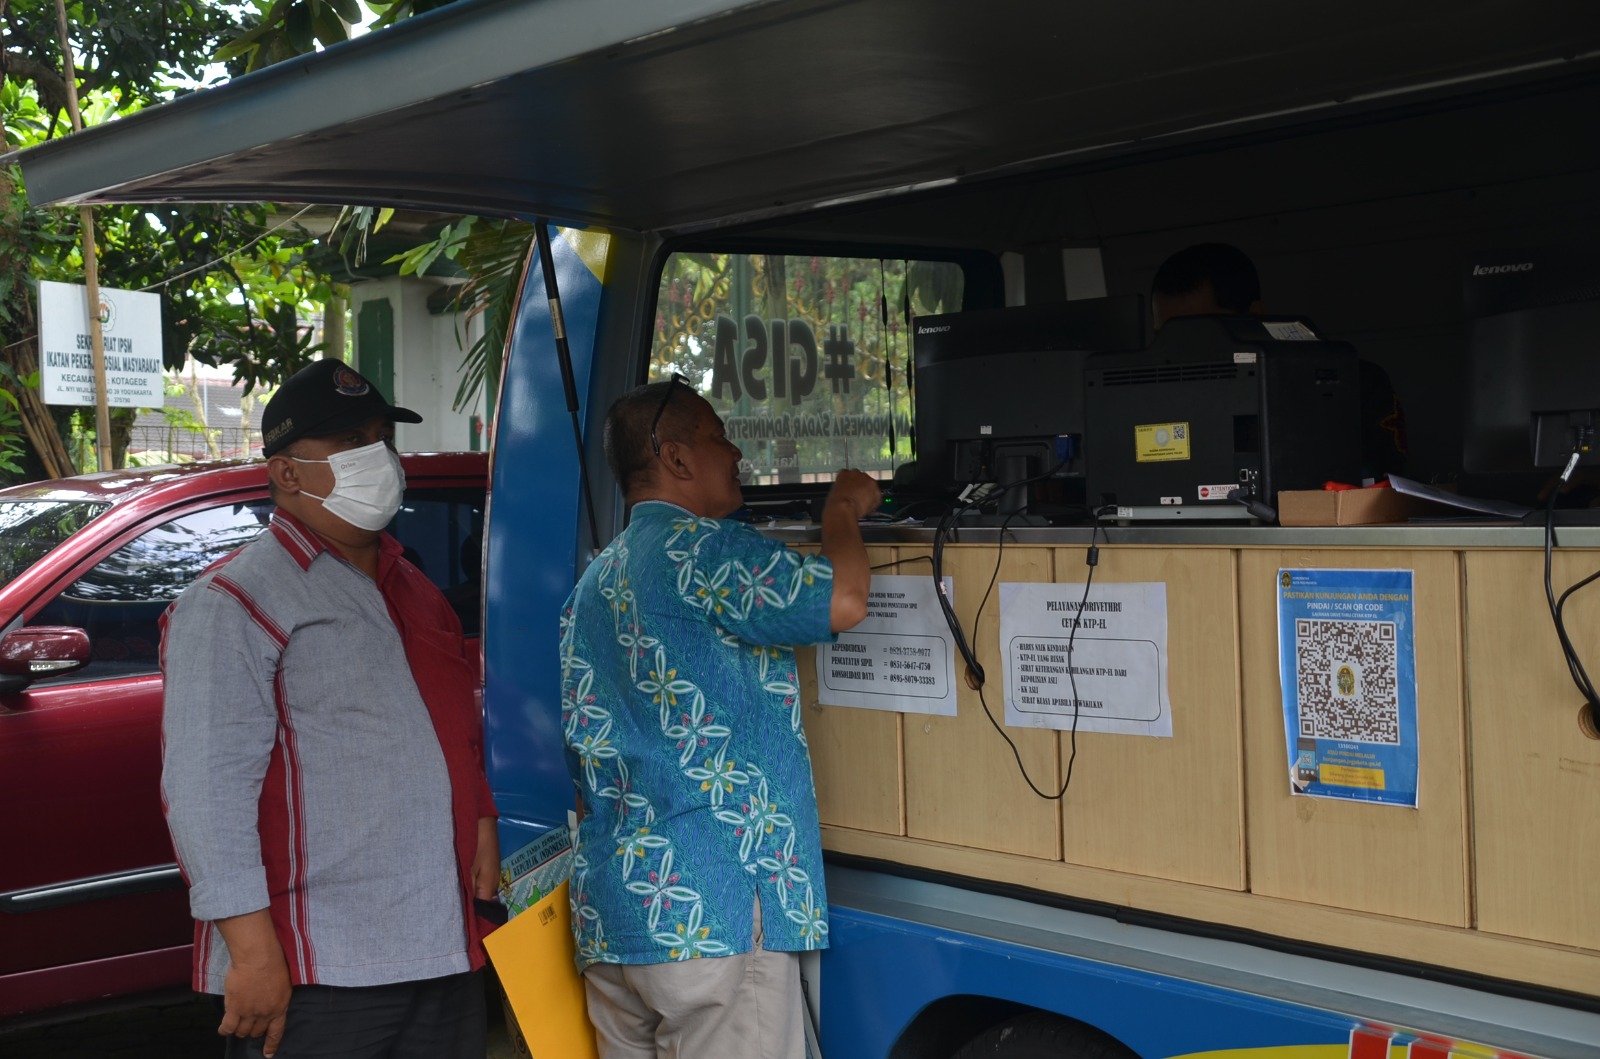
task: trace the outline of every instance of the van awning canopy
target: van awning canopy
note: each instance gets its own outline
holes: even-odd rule
[[[1599,70],[1600,5],[1559,0],[1342,0],[1338,3],[1238,0],[1209,4],[1148,0],[647,0],[467,0],[425,16],[21,154],[27,187],[35,202],[244,201],[356,203],[489,214],[548,215],[564,221],[635,230],[692,230],[846,199],[1098,157],[1479,90],[1502,83]]]

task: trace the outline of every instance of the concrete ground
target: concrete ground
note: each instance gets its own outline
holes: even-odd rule
[[[65,1020],[42,1023],[36,1021],[9,1030],[0,1025],[0,1055],[8,1059],[219,1059],[223,1052],[216,1030],[218,1020],[209,999],[197,999],[191,994],[168,994],[132,1005],[82,1010]],[[489,1002],[489,1044],[485,1059],[528,1059],[527,1050],[518,1050],[510,1040],[497,998]]]

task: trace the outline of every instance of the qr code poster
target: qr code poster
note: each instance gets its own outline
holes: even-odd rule
[[[1279,644],[1290,786],[1293,793],[1416,807],[1418,762],[1412,570],[1288,570],[1278,571]]]

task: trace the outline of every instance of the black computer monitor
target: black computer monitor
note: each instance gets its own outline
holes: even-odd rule
[[[1600,423],[1600,246],[1567,246],[1478,254],[1465,266],[1467,369],[1463,469],[1470,474],[1509,474],[1563,466],[1575,448],[1593,442]],[[1580,464],[1600,463],[1600,443],[1580,453]]]
[[[1058,470],[1064,480],[1054,490],[1009,491],[998,498],[1002,513],[1033,504],[1047,492],[1055,505],[1082,504],[1082,490],[1083,376],[1085,357],[1095,351],[1141,348],[1148,340],[1150,331],[1145,298],[1134,295],[923,317],[914,322],[914,383],[917,484],[927,492],[955,491],[974,481],[1007,484]]]

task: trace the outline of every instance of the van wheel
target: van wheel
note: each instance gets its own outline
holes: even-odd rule
[[[1047,1013],[1033,1012],[1012,1019],[993,1027],[967,1043],[953,1055],[951,1059],[1138,1059],[1137,1055],[1112,1037],[1090,1026]]]

